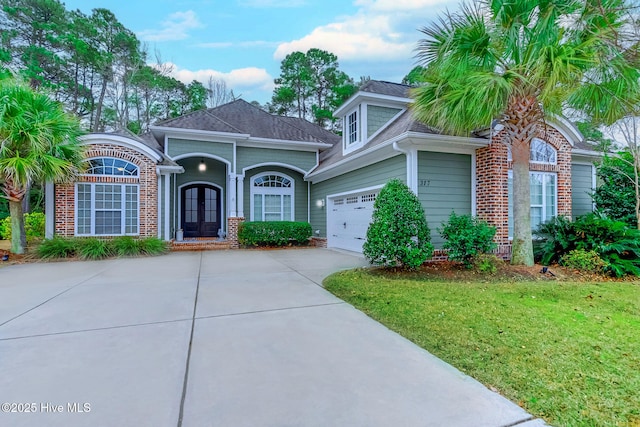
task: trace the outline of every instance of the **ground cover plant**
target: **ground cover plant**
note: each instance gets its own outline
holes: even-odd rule
[[[563,276],[560,267],[554,267],[555,276],[540,274],[538,267],[520,271],[502,266],[497,274],[485,275],[463,267],[447,263],[428,265],[414,273],[375,269],[363,269],[337,273],[324,280],[327,289],[393,330],[523,407],[527,411],[555,426],[635,426],[640,424],[640,290],[638,283],[604,280],[595,282],[575,281],[573,276]]]
[[[102,259],[117,256],[122,257],[126,256],[157,255],[165,253],[169,250],[166,242],[154,237],[146,238],[136,238],[129,236],[120,236],[112,239],[86,238],[75,238],[55,237],[51,239],[44,240],[36,249],[36,254],[41,258],[47,259],[68,258],[78,258],[91,260]]]

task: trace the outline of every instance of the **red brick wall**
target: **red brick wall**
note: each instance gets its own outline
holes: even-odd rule
[[[158,197],[156,163],[144,154],[126,147],[109,144],[89,144],[86,154],[86,158],[103,157],[110,157],[122,159],[139,166],[139,177],[79,176],[76,182],[122,183],[139,184],[139,220],[140,224],[139,235],[143,237],[153,237],[158,235],[158,219],[157,215]],[[63,236],[73,236],[75,231],[75,185],[71,184],[55,185],[55,234]]]
[[[232,249],[236,249],[239,248],[238,235],[238,229],[239,225],[245,221],[245,217],[229,217],[227,220],[227,239]]]
[[[508,174],[511,167],[511,162],[507,161],[507,147],[502,142],[504,130],[493,137],[492,143],[487,147],[476,150],[476,163],[477,179],[476,183],[477,199],[477,216],[487,221],[497,229],[495,240],[498,245],[498,255],[505,256],[510,253],[511,243],[508,237]],[[557,149],[557,161],[556,165],[530,163],[530,170],[535,171],[553,172],[557,173],[557,202],[558,216],[571,216],[571,144],[554,128],[549,128],[544,132],[537,136]]]

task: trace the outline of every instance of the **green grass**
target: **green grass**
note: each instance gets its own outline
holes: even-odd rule
[[[435,355],[504,395],[530,412],[555,426],[640,426],[640,285],[628,282],[585,283],[546,281],[499,281],[488,283],[480,280],[448,282],[421,278],[415,274],[407,279],[403,274],[382,273],[378,270],[357,270],[334,274],[324,281],[328,290]]]

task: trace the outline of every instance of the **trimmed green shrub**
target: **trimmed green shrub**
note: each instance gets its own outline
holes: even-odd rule
[[[395,179],[390,181],[383,187],[374,204],[374,210],[371,223],[367,231],[367,238],[363,246],[363,255],[373,264],[392,267],[405,267],[411,269],[418,269],[433,253],[433,247],[430,241],[430,232],[422,205],[415,194],[400,180]]]
[[[445,241],[443,248],[448,250],[448,259],[461,262],[468,268],[472,268],[474,258],[481,254],[490,252],[498,246],[493,241],[496,232],[496,228],[491,226],[485,221],[469,215],[457,215],[452,212],[447,223],[437,230]]]
[[[45,230],[45,214],[40,212],[34,212],[30,213],[24,214],[25,230],[27,241],[31,242],[34,240],[44,238]],[[11,239],[11,220],[10,216],[8,216],[0,221],[0,239],[9,240]]]
[[[91,238],[82,238],[76,240],[77,250],[77,254],[81,259],[88,260],[95,260],[107,258],[113,255],[114,253],[109,242],[98,238],[89,237]]]
[[[279,221],[256,221],[240,223],[238,231],[238,240],[241,245],[252,246],[277,246],[300,245],[307,244],[312,234],[311,224],[304,222]]]
[[[39,257],[47,259],[62,258],[67,258],[76,256],[77,246],[76,239],[65,238],[61,237],[55,237],[53,238],[44,240],[37,248],[37,253]]]
[[[596,251],[592,250],[574,249],[561,257],[560,264],[564,266],[584,272],[593,273],[602,273],[607,264],[602,260]]]
[[[628,275],[640,276],[640,233],[637,229],[628,227],[624,222],[611,220],[596,214],[589,214],[577,218],[574,222],[564,218],[558,218],[541,225],[536,234],[544,239],[544,243],[541,245],[539,254],[542,264],[561,261],[562,256],[574,250],[595,251],[604,263],[604,272],[617,277]]]

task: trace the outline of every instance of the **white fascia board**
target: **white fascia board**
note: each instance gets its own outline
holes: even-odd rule
[[[574,124],[565,118],[561,116],[555,115],[551,115],[547,120],[548,124],[555,128],[557,130],[564,136],[573,148],[576,142],[580,142],[584,140],[584,137]]]
[[[321,149],[331,148],[333,145],[325,143],[321,143],[302,141],[281,140],[255,137],[251,137],[245,140],[236,142],[238,146],[246,147],[261,148],[286,149],[295,149],[305,151],[310,151],[314,152]]]
[[[146,155],[157,162],[162,160],[161,154],[152,148],[140,142],[130,138],[118,135],[106,134],[88,134],[79,138],[80,143],[83,145],[94,144],[92,143],[101,144],[122,145]]]
[[[159,175],[176,174],[180,174],[185,172],[184,167],[180,166],[161,165],[156,167],[156,173]]]
[[[360,103],[364,102],[371,103],[372,100],[375,105],[376,101],[381,104],[394,104],[402,108],[404,106],[413,102],[412,98],[399,97],[359,91],[332,113],[334,117],[340,117]]]
[[[597,160],[602,159],[605,155],[605,153],[587,150],[577,149],[573,149],[571,152],[571,162],[578,162],[582,161],[583,162],[592,163]]]
[[[397,145],[404,148],[414,147],[420,151],[432,151],[448,153],[474,154],[476,149],[488,146],[490,142],[486,139],[480,138],[463,137],[435,134],[427,134],[416,132],[406,132],[401,140],[398,141]]]
[[[194,140],[229,143],[233,143],[238,140],[246,140],[251,136],[248,134],[209,131],[168,127],[156,126],[152,126],[149,128],[153,131],[164,132],[167,138],[183,138],[187,137]]]
[[[346,172],[372,164],[402,153],[393,149],[394,143],[399,147],[413,147],[420,151],[432,151],[467,154],[473,154],[477,148],[481,148],[489,145],[489,141],[481,138],[473,138],[434,134],[427,134],[416,132],[405,132],[378,145],[358,152],[345,158],[326,168],[308,174],[305,178],[313,183],[323,181],[340,175]]]
[[[397,137],[375,146],[364,150],[339,161],[325,169],[322,169],[306,175],[304,180],[308,180],[313,183],[320,182],[340,175],[353,170],[367,166],[397,155],[403,154],[393,149],[393,143],[399,139]]]

